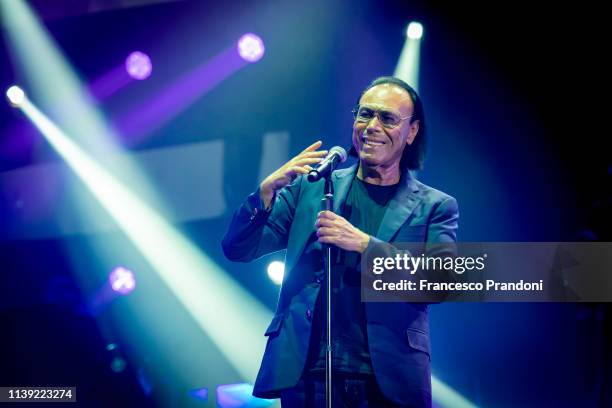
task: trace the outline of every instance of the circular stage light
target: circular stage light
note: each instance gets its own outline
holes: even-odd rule
[[[133,272],[123,267],[120,266],[113,269],[109,277],[109,282],[113,291],[114,291],[123,295],[127,295],[134,290],[136,283],[135,278]]]
[[[131,77],[137,80],[143,80],[147,78],[151,75],[152,69],[152,65],[151,60],[148,55],[144,53],[139,51],[132,52],[127,58],[125,65],[128,73]]]
[[[265,50],[264,44],[262,39],[258,36],[252,33],[245,34],[238,40],[237,47],[239,55],[246,61],[251,62],[257,62],[263,57]]]
[[[267,272],[269,277],[275,284],[279,285],[283,282],[284,271],[285,267],[284,262],[277,261],[273,261],[268,265]]]
[[[19,107],[23,102],[25,99],[25,94],[23,90],[19,87],[15,85],[14,85],[7,89],[6,94],[8,100],[11,105],[15,107]]]
[[[420,23],[416,22],[411,22],[408,26],[406,31],[408,38],[413,39],[419,39],[422,37],[423,33],[423,27]]]

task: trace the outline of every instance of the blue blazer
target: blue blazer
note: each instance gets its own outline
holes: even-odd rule
[[[263,398],[278,398],[280,390],[295,386],[301,377],[306,362],[315,304],[322,282],[321,244],[317,242],[315,223],[323,194],[324,180],[312,184],[301,175],[290,185],[278,192],[270,211],[263,211],[258,190],[249,196],[246,201],[235,213],[222,243],[225,256],[232,261],[248,262],[266,254],[286,248],[285,274],[275,315],[265,333],[268,338],[266,348],[254,389],[254,395]],[[365,306],[369,351],[376,380],[385,396],[396,403],[417,407],[429,407],[431,403],[430,347],[427,304],[400,302],[367,302]],[[404,172],[395,195],[390,201],[376,236],[371,238],[370,245],[387,246],[390,254],[395,249],[390,242],[455,242],[458,223],[458,207],[455,199],[416,180],[409,172]],[[334,211],[339,214],[357,169],[355,165],[349,168],[336,171],[331,175],[334,188]]]

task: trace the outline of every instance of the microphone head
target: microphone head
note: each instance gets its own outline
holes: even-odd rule
[[[330,156],[333,154],[337,154],[339,158],[339,163],[342,163],[346,161],[347,157],[347,153],[345,149],[339,146],[333,146],[329,151],[328,155]]]
[[[320,163],[316,167],[310,171],[307,177],[308,181],[315,182],[324,177],[332,170],[334,169],[336,164],[343,163],[347,158],[347,153],[345,149],[338,146],[333,146],[329,151],[325,159]]]

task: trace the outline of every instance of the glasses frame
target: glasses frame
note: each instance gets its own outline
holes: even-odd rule
[[[358,113],[361,107],[362,106],[358,105],[351,110],[355,121],[362,123],[369,123],[373,118],[377,117],[382,126],[386,128],[391,129],[398,127],[403,121],[411,118],[415,116],[415,114],[410,115],[406,117],[399,117],[399,121],[395,124],[385,124],[380,116],[380,111],[393,112],[383,109],[367,108],[374,112],[374,116],[368,120],[358,120]]]

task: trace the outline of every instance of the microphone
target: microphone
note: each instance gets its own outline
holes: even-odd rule
[[[323,177],[327,176],[330,172],[334,170],[337,165],[346,161],[347,157],[347,153],[345,149],[338,146],[334,146],[329,150],[328,154],[314,169],[310,171],[307,177],[308,181],[313,182],[317,181]]]

